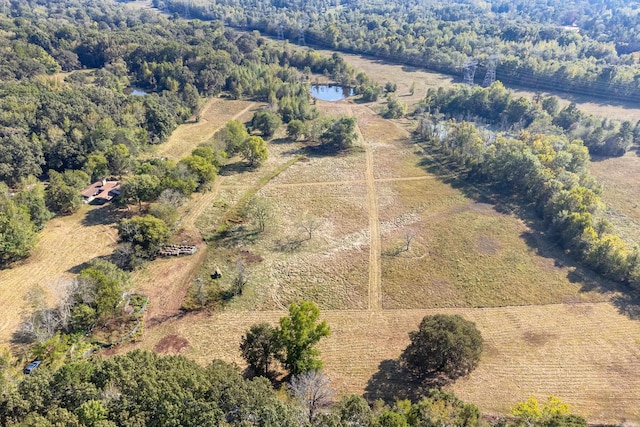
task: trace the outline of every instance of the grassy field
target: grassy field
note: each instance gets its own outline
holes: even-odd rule
[[[281,132],[269,146],[270,158],[261,168],[253,169],[236,159],[223,169],[210,192],[194,194],[184,207],[175,241],[195,243],[200,248],[195,256],[154,261],[135,275],[136,289],[152,297],[142,341],[119,348],[119,352],[136,347],[165,352],[180,352],[204,364],[218,358],[242,365],[237,344],[248,327],[258,321],[276,322],[289,302],[307,298],[319,304],[334,333],[320,345],[325,366],[339,393],[365,393],[369,397],[405,396],[411,390],[402,380],[394,361],[408,342],[407,333],[416,328],[423,315],[443,312],[460,314],[476,322],[487,342],[480,368],[451,387],[461,398],[478,404],[483,411],[505,413],[513,403],[533,395],[542,398],[552,393],[571,404],[574,410],[594,422],[640,421],[640,380],[635,374],[640,366],[640,323],[619,313],[609,301],[611,293],[588,289],[607,289],[599,279],[576,267],[521,219],[473,199],[430,172],[420,147],[412,143],[402,122],[384,120],[376,113],[382,105],[361,105],[346,101],[335,103],[318,102],[318,109],[330,116],[349,115],[357,118],[358,142],[352,152],[333,156],[319,155],[283,138]],[[116,233],[93,208],[85,207],[77,214],[48,223],[35,256],[11,270],[0,271],[0,309],[9,314],[0,320],[0,338],[6,343],[19,321],[23,296],[30,288],[66,273],[75,266],[114,249]],[[181,124],[167,144],[158,147],[155,155],[179,158],[207,139],[231,117],[248,118],[256,104],[238,101],[211,100],[199,123]],[[233,299],[223,310],[196,314],[184,314],[179,308],[190,284],[198,278],[205,280],[217,266],[223,271],[222,286],[230,286],[239,260],[245,264],[249,279],[242,295]],[[615,210],[634,219],[634,176],[622,172],[635,166],[636,158],[631,155],[594,164],[594,173],[609,177]],[[215,236],[232,209],[239,209],[252,194],[267,205],[271,214],[262,233],[254,220],[232,225],[224,238]],[[378,77],[385,82],[385,72],[407,86],[398,85],[400,97],[415,78],[420,91],[439,80],[416,71],[382,68],[386,64],[376,63]],[[304,228],[314,223],[310,236]],[[406,236],[414,236],[406,249]]]
[[[113,252],[117,239],[117,231],[109,222],[109,206],[99,207],[85,205],[74,215],[52,219],[39,235],[39,241],[33,255],[9,269],[0,270],[0,340],[0,344],[7,344],[20,323],[22,315],[27,313],[28,307],[25,297],[33,288],[41,286],[49,295],[54,301],[50,285],[55,283],[58,279],[72,276],[70,270],[96,257],[106,255]]]
[[[614,225],[616,230],[625,241],[630,244],[637,244],[640,240],[640,158],[636,150],[631,150],[622,157],[610,158],[594,158],[589,167],[590,171],[604,186],[604,190],[601,196],[608,208],[607,217]]]
[[[270,158],[262,168],[255,170],[236,164],[225,169],[213,192],[206,194],[189,216],[202,236],[214,236],[227,212],[252,192],[270,207],[271,216],[263,233],[252,220],[236,226],[224,239],[212,240],[200,267],[193,261],[163,261],[147,269],[147,288],[172,290],[177,267],[189,271],[181,274],[181,290],[191,277],[205,279],[217,267],[223,272],[222,287],[229,287],[239,259],[246,265],[249,281],[242,295],[232,300],[222,311],[182,316],[158,313],[141,342],[119,350],[141,347],[164,352],[180,352],[205,364],[216,357],[242,365],[238,350],[239,339],[250,325],[263,320],[275,323],[289,302],[304,298],[318,302],[334,333],[322,346],[323,360],[337,390],[384,397],[405,390],[393,361],[408,342],[407,335],[425,314],[439,312],[459,313],[478,323],[488,345],[479,369],[452,387],[460,397],[478,404],[483,411],[504,413],[518,400],[555,393],[591,421],[639,420],[640,386],[631,372],[636,369],[640,347],[640,324],[618,313],[608,301],[610,294],[588,289],[602,289],[600,280],[575,266],[520,219],[472,199],[428,172],[421,149],[411,142],[401,124],[380,119],[373,107],[343,102],[331,104],[318,102],[319,109],[331,115],[347,114],[357,117],[360,139],[353,153],[332,157],[306,154],[268,182],[263,178],[301,154],[300,145],[280,138],[270,144]],[[318,225],[309,239],[301,225],[313,221]],[[407,232],[415,235],[408,250],[402,250]]]
[[[203,107],[200,120],[196,122],[193,120],[178,127],[165,142],[157,146],[151,155],[177,160],[187,156],[200,144],[208,141],[217,131],[223,127],[228,120],[237,119],[244,121],[248,120],[252,117],[253,109],[259,108],[258,104],[249,101],[235,100],[224,100],[220,98],[214,98],[207,101],[207,104]]]
[[[475,309],[387,310],[376,312],[361,310],[323,311],[322,316],[331,325],[332,333],[320,346],[321,356],[334,387],[342,393],[366,393],[370,396],[381,397],[391,394],[402,396],[406,389],[392,362],[408,343],[408,331],[415,330],[423,315],[438,313],[460,314],[476,323],[485,340],[485,351],[479,367],[467,378],[459,381],[450,388],[460,397],[478,405],[483,411],[505,413],[515,403],[532,395],[542,399],[552,393],[569,403],[574,411],[594,422],[615,422],[640,419],[640,379],[636,374],[640,366],[640,324],[620,314],[608,303],[594,304],[571,304]],[[274,324],[285,313],[281,311],[229,311],[220,313],[191,315],[146,332],[146,339],[134,347],[156,349],[165,337],[178,337],[182,343],[181,353],[203,364],[219,359],[243,365],[238,346],[241,337],[251,324],[265,321]]]

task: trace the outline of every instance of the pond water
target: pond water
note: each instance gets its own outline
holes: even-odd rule
[[[354,95],[354,89],[349,87],[339,86],[341,85],[319,84],[311,85],[310,92],[311,96],[317,99],[328,101],[336,101],[341,100]]]
[[[136,96],[143,96],[147,95],[147,92],[141,89],[133,87],[132,87],[128,89],[128,93],[131,95]]]

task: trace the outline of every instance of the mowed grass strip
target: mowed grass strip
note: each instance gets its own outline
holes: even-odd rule
[[[325,368],[339,394],[367,392],[385,396],[405,388],[403,375],[380,368],[389,365],[388,361],[397,359],[408,343],[408,333],[415,329],[424,315],[440,313],[459,314],[476,323],[485,341],[485,350],[478,368],[467,377],[448,387],[464,400],[477,404],[483,412],[508,413],[512,405],[533,395],[542,399],[552,393],[570,404],[573,411],[588,418],[593,423],[617,423],[623,420],[640,420],[640,378],[636,374],[640,368],[640,323],[620,314],[608,303],[591,304],[534,306],[475,309],[400,310],[375,312],[356,310],[322,311],[322,318],[327,320],[333,333],[319,344]],[[266,322],[276,325],[279,318],[286,315],[285,311],[226,312],[188,316],[150,331],[144,343],[137,343],[137,347],[152,349],[167,335],[176,335],[187,340],[190,346],[182,353],[204,365],[218,358],[245,367],[239,351],[240,338],[253,323]]]
[[[258,105],[250,101],[236,100],[226,100],[219,98],[213,98],[208,100],[202,111],[200,120],[198,122],[192,121],[179,125],[167,140],[155,148],[152,153],[154,156],[163,157],[177,161],[189,155],[197,146],[210,140],[217,131],[226,125],[227,121],[235,118],[244,121],[249,120],[253,113],[253,109],[258,108]]]

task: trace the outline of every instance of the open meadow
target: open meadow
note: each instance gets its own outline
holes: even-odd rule
[[[355,116],[358,139],[352,151],[332,156],[285,139],[282,129],[269,144],[269,158],[260,168],[252,169],[238,159],[231,159],[208,192],[194,194],[183,207],[174,242],[198,245],[195,256],[155,260],[133,275],[136,290],[151,297],[144,333],[137,341],[112,350],[120,353],[135,348],[182,354],[204,364],[216,358],[243,365],[238,346],[242,336],[252,324],[264,321],[276,324],[290,302],[306,299],[317,303],[333,334],[320,344],[321,358],[337,392],[366,394],[367,398],[416,397],[404,381],[395,362],[424,315],[439,313],[459,314],[476,323],[486,342],[481,364],[471,375],[448,387],[460,397],[479,406],[486,413],[508,413],[510,406],[533,395],[542,399],[552,393],[571,405],[573,411],[594,423],[618,423],[624,420],[640,422],[640,322],[623,313],[630,311],[603,280],[576,265],[541,235],[532,222],[478,200],[434,172],[434,159],[412,140],[406,121],[387,121],[377,114],[384,101],[371,105],[346,100],[332,103],[318,101],[317,106],[326,116]],[[11,269],[0,271],[0,344],[9,342],[26,304],[23,297],[36,286],[43,286],[95,257],[112,253],[118,236],[106,208],[84,206],[77,214],[49,221],[33,256]],[[184,124],[150,155],[179,159],[207,140],[231,118],[249,120],[259,103],[213,99],[204,107],[200,121]],[[640,215],[634,201],[638,159],[634,152],[624,157],[593,163],[592,172],[606,183],[603,197],[625,221],[616,224],[628,240],[639,237]],[[397,81],[399,98],[408,103],[416,103],[429,85],[450,84],[451,78],[347,55],[347,61],[381,81]],[[230,289],[241,265],[246,276],[246,286],[222,308],[191,314],[180,309],[192,283],[206,283],[218,268],[223,275],[218,281],[222,289]],[[263,208],[264,231],[255,214],[256,206]],[[407,95],[413,81],[418,89],[413,97]],[[246,211],[249,221],[243,221],[240,214]]]
[[[640,158],[638,150],[631,150],[621,157],[607,158],[595,158],[590,164],[589,170],[603,186],[602,199],[607,206],[607,218],[612,222],[620,236],[629,244],[633,245],[640,243]]]
[[[396,359],[408,342],[408,332],[416,328],[424,314],[457,313],[476,322],[486,341],[486,350],[478,370],[450,387],[462,398],[478,404],[483,411],[505,413],[512,404],[531,395],[542,398],[554,393],[593,423],[640,419],[640,387],[633,373],[640,361],[640,325],[608,300],[616,295],[598,277],[577,267],[522,219],[475,200],[430,171],[428,159],[401,123],[381,119],[373,107],[345,102],[317,104],[328,115],[356,116],[359,139],[351,152],[333,157],[304,150],[301,144],[277,137],[271,144],[268,163],[256,170],[231,165],[223,170],[211,192],[196,196],[208,201],[189,217],[209,246],[194,261],[164,260],[147,267],[146,290],[174,289],[176,285],[162,276],[173,274],[169,265],[191,269],[181,275],[180,294],[185,295],[189,279],[206,281],[217,267],[222,273],[221,287],[230,287],[241,261],[248,276],[246,288],[223,308],[195,314],[180,313],[177,300],[170,304],[161,297],[160,307],[174,307],[151,319],[141,340],[120,349],[145,348],[165,353],[181,353],[205,364],[217,357],[243,366],[237,345],[250,325],[264,320],[275,324],[289,302],[308,298],[318,304],[333,333],[320,347],[326,369],[339,393],[363,393],[372,398],[410,393],[397,370]],[[251,198],[259,200],[270,211],[263,232],[255,221],[235,222],[234,211],[251,207]]]
[[[7,269],[0,271],[0,344],[8,344],[21,321],[22,316],[29,313],[29,304],[26,297],[30,292],[39,287],[43,289],[51,302],[55,301],[55,286],[58,281],[72,276],[72,272],[78,272],[75,268],[97,257],[110,254],[115,248],[118,236],[117,231],[108,218],[114,216],[110,206],[98,207],[83,205],[81,209],[73,215],[51,219],[39,234],[39,239],[35,250],[29,258]]]

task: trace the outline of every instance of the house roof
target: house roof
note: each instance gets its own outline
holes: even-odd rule
[[[113,197],[119,193],[120,183],[119,181],[97,181],[82,191],[81,194],[84,198],[96,198],[103,199],[107,201],[111,200]]]

